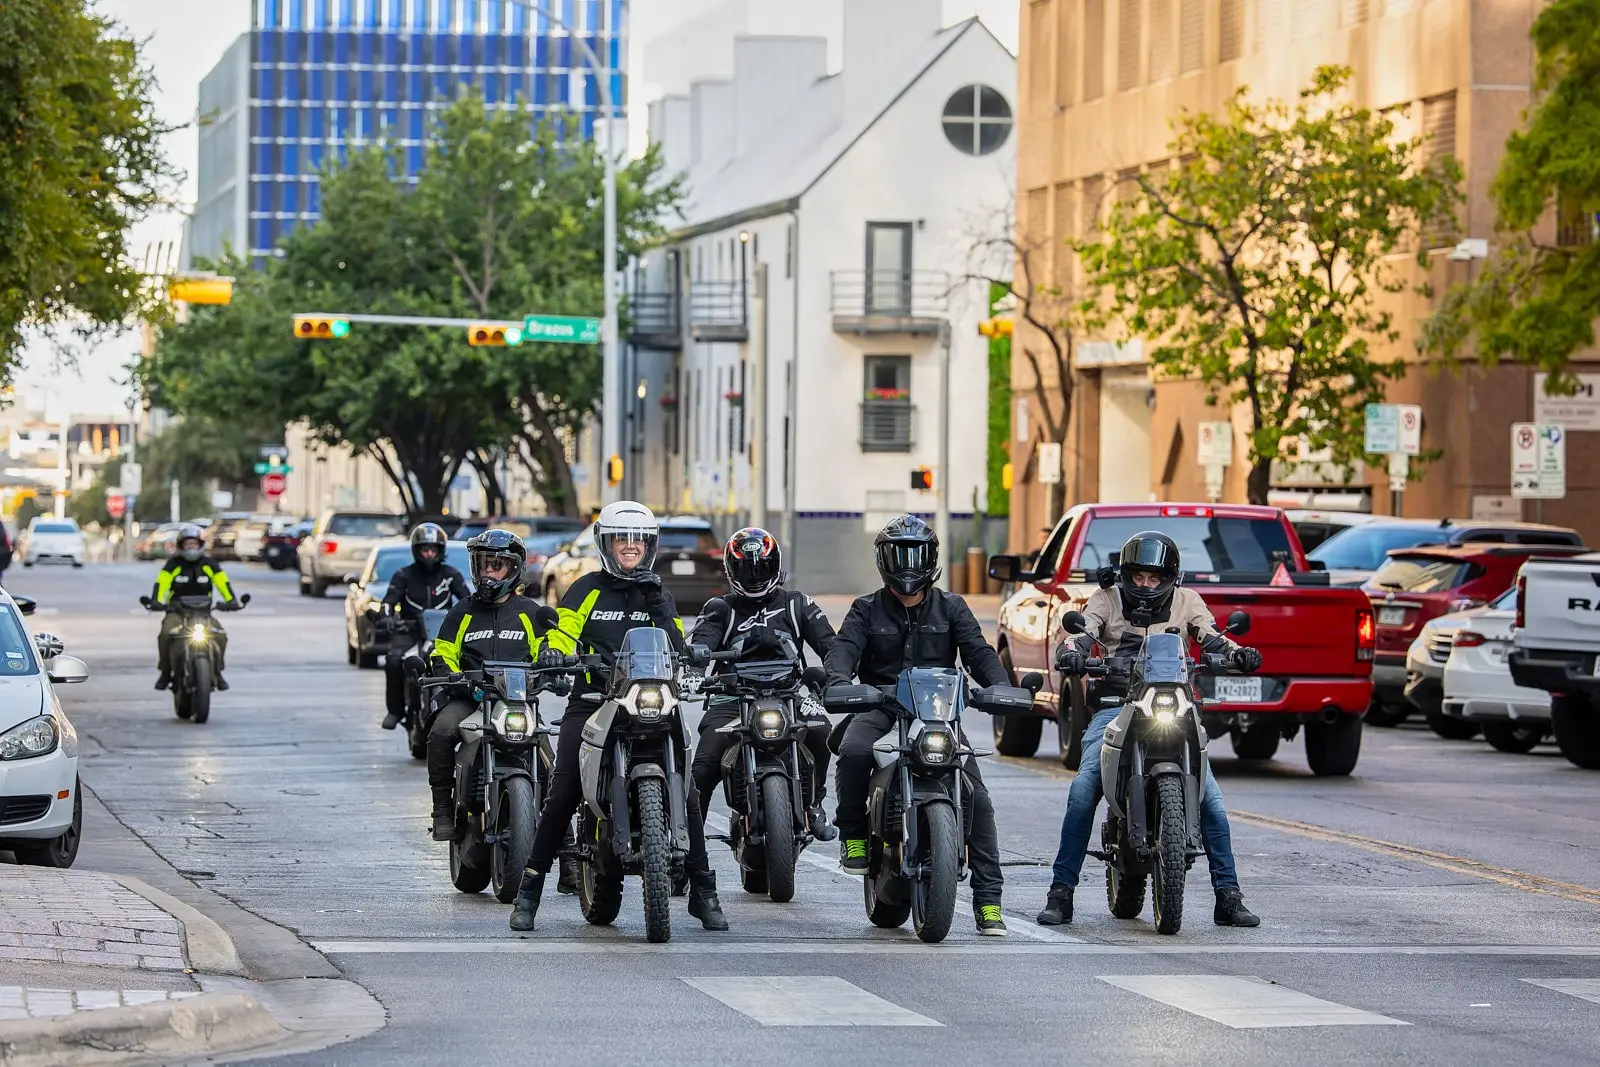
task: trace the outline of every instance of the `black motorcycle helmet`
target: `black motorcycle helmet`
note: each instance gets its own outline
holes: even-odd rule
[[[779,585],[782,579],[782,561],[781,550],[776,538],[763,528],[749,527],[736,532],[726,543],[723,553],[724,570],[730,587],[734,592],[751,599],[761,599]]]
[[[190,523],[180,527],[175,543],[176,548],[179,554],[185,561],[196,562],[201,559],[204,552],[203,531],[199,525]]]
[[[413,528],[409,538],[414,563],[430,571],[437,568],[443,563],[448,538],[444,530],[436,524],[429,522],[424,522]]]
[[[1125,543],[1119,555],[1117,584],[1124,616],[1132,626],[1145,627],[1168,620],[1176,589],[1181,584],[1182,572],[1179,549],[1172,538],[1160,532],[1146,531],[1134,535]],[[1153,587],[1136,583],[1136,575],[1154,575],[1158,582]]]
[[[937,581],[941,571],[939,564],[939,541],[932,528],[921,519],[907,513],[891,520],[875,538],[875,559],[878,571],[886,587],[905,596],[914,596],[928,589]]]
[[[471,576],[474,585],[473,596],[478,601],[492,603],[515,591],[523,580],[526,567],[526,552],[523,540],[512,532],[501,529],[490,529],[470,539],[467,543]],[[492,560],[504,560],[510,567],[503,577],[490,577],[484,568]]]

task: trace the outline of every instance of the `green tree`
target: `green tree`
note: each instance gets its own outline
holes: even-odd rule
[[[1600,238],[1595,222],[1600,212],[1600,0],[1554,0],[1534,20],[1532,34],[1537,56],[1534,82],[1536,94],[1523,129],[1511,135],[1490,193],[1498,208],[1496,254],[1471,284],[1452,288],[1426,329],[1420,347],[1452,361],[1475,339],[1477,360],[1491,367],[1503,359],[1518,360],[1550,373],[1557,387],[1566,379],[1571,355],[1595,343],[1594,320],[1600,316]],[[1533,233],[1551,207],[1556,207],[1559,231],[1554,245],[1538,241]]]
[[[321,221],[284,241],[282,257],[258,271],[235,261],[220,268],[238,277],[231,306],[201,309],[165,336],[145,374],[157,402],[176,411],[225,419],[250,403],[284,422],[305,421],[320,440],[370,455],[381,465],[413,514],[440,512],[451,481],[465,463],[489,470],[497,454],[521,454],[552,510],[576,512],[565,441],[594,409],[601,373],[596,351],[567,345],[529,344],[511,348],[470,348],[463,330],[357,324],[343,341],[295,341],[288,326],[294,311],[320,310],[462,318],[519,319],[526,312],[585,313],[601,306],[601,160],[591,144],[570,138],[565,123],[544,123],[530,131],[525,113],[486,110],[480,98],[467,95],[437,117],[425,168],[414,188],[392,180],[399,161],[381,146],[352,154],[342,168],[323,175]],[[663,217],[682,197],[679,183],[661,180],[659,155],[653,153],[619,169],[619,231],[624,259],[659,234]]]
[[[8,378],[16,365],[24,327],[70,321],[86,337],[102,327],[118,325],[147,306],[149,293],[125,249],[126,230],[158,204],[174,175],[159,151],[159,138],[168,130],[154,119],[151,72],[140,62],[137,45],[109,20],[92,12],[86,0],[8,0],[0,5],[0,378]]]
[[[1336,463],[1346,464],[1362,456],[1363,406],[1382,400],[1387,383],[1404,374],[1404,360],[1376,358],[1371,345],[1399,338],[1391,313],[1378,305],[1382,294],[1402,293],[1410,283],[1384,260],[1453,216],[1461,168],[1447,156],[1421,166],[1421,141],[1398,141],[1388,118],[1339,99],[1351,75],[1347,68],[1321,67],[1293,108],[1279,101],[1257,106],[1239,89],[1221,117],[1188,113],[1178,121],[1170,149],[1178,164],[1168,173],[1140,175],[1112,207],[1101,240],[1078,243],[1089,281],[1083,312],[1090,323],[1144,338],[1157,373],[1201,379],[1211,404],[1245,405],[1249,413],[1249,501],[1266,504],[1272,463],[1295,438],[1314,449],[1331,448]]]

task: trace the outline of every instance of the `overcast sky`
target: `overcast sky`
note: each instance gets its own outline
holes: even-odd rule
[[[146,41],[142,54],[158,79],[157,107],[160,120],[172,124],[188,123],[195,115],[199,80],[212,68],[228,45],[250,25],[250,0],[98,0],[97,8]],[[18,382],[23,402],[44,405],[52,419],[74,414],[115,413],[126,409],[130,391],[117,381],[138,350],[137,333],[130,332],[91,351],[78,351],[78,369],[61,369],[53,345],[40,340],[29,346]],[[630,0],[631,68],[638,69],[640,46],[692,12],[710,7],[714,0]],[[1009,48],[1017,49],[1018,0],[943,0],[946,25],[977,13]],[[135,228],[129,240],[129,251],[142,259],[148,249],[180,240],[184,208],[161,213]],[[169,158],[188,175],[179,195],[186,205],[194,197],[197,139],[192,127],[170,134],[165,145]],[[655,93],[650,85],[634,79],[635,100],[649,100]],[[632,124],[636,131],[643,125],[642,106]]]

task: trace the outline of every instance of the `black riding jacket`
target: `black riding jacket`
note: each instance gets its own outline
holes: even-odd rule
[[[437,673],[481,670],[486,662],[532,663],[538,650],[532,621],[541,604],[529,597],[514,594],[501,604],[487,604],[470,597],[457,602],[447,615],[434,642],[433,658]]]
[[[419,619],[424,611],[446,608],[470,596],[470,590],[463,575],[455,568],[446,563],[428,570],[414,563],[398,569],[392,577],[382,603],[384,612],[408,619]]]
[[[908,610],[888,589],[883,589],[855,600],[824,662],[831,684],[843,684],[858,678],[862,683],[880,686],[895,685],[902,670],[913,667],[956,667],[958,656],[961,664],[983,686],[1010,684],[1007,674],[966,602],[961,597],[930,588],[922,602]]]
[[[224,602],[232,602],[234,598],[227,576],[217,562],[206,555],[192,562],[174,554],[165,564],[157,576],[152,595],[153,600],[173,610],[172,599],[180,597],[214,596]]]
[[[675,648],[684,650],[683,629],[672,594],[658,585],[653,597],[643,583],[618,580],[603,570],[581,576],[566,592],[558,608],[559,623],[541,639],[541,645],[570,655],[600,654],[608,663],[615,659],[627,631],[640,626],[652,626],[666,630]],[[599,691],[598,678],[585,675],[577,679],[573,696],[574,701],[584,693]]]
[[[823,612],[808,595],[779,587],[757,600],[733,592],[706,602],[689,639],[690,643],[715,651],[728,650],[743,636],[759,626],[789,634],[799,651],[803,665],[805,658],[804,645],[809,645],[819,657],[825,660],[835,639],[835,632]]]

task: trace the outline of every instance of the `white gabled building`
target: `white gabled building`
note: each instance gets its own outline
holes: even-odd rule
[[[901,510],[932,515],[936,498],[911,489],[913,470],[926,467],[950,488],[952,551],[967,542],[974,490],[985,498],[988,409],[987,344],[976,328],[988,312],[986,287],[960,281],[979,227],[1008,201],[1014,181],[1016,60],[976,18],[941,29],[939,0],[844,0],[843,72],[827,76],[825,38],[785,36],[738,36],[731,80],[699,81],[651,106],[650,129],[672,168],[688,174],[691,204],[669,242],[645,256],[632,273],[629,382],[636,382],[628,491],[668,510],[723,516],[722,526],[748,520],[755,504],[750,465],[757,370],[765,337],[767,377],[765,499],[768,525],[785,536],[796,581],[812,592],[859,592],[876,582],[870,545],[876,526]],[[950,470],[937,470],[941,337],[947,329],[951,347]],[[765,331],[756,280],[766,268]]]

